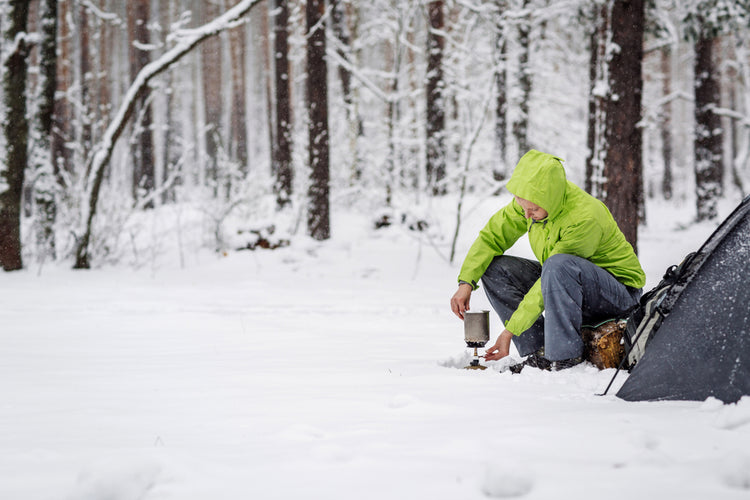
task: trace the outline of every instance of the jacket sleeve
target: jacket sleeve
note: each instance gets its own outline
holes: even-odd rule
[[[544,310],[544,305],[541,287],[541,278],[535,282],[519,304],[516,310],[505,324],[505,328],[515,335],[518,336],[531,327]]]
[[[474,289],[478,289],[478,282],[493,259],[501,255],[515,243],[527,230],[526,221],[521,208],[514,200],[492,216],[470,248],[464,261],[458,277],[459,282],[463,281],[471,284]]]

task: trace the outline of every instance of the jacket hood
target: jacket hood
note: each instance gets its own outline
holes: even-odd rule
[[[539,206],[548,212],[548,217],[553,218],[562,210],[567,184],[566,175],[561,158],[535,150],[531,150],[522,156],[515,168],[506,186],[509,192],[514,195],[529,201]]]

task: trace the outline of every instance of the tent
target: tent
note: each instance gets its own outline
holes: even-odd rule
[[[684,264],[680,279],[670,287],[664,295],[663,319],[660,326],[650,334],[643,356],[633,368],[631,374],[616,395],[628,401],[655,400],[703,400],[709,397],[714,397],[726,403],[736,402],[744,395],[750,395],[750,198],[749,195],[695,253],[690,255]]]

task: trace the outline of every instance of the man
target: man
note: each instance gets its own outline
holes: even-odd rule
[[[646,278],[637,257],[605,205],[568,180],[560,158],[532,149],[520,159],[506,187],[514,197],[511,202],[491,217],[468,252],[458,277],[459,286],[451,301],[451,309],[461,320],[469,309],[470,297],[480,279],[491,305],[504,322],[505,328],[484,356],[488,360],[497,360],[508,356],[512,340],[521,356],[528,356],[524,363],[510,368],[516,373],[525,366],[556,370],[574,366],[582,361],[583,343],[580,333],[583,322],[617,317],[627,313],[639,300]],[[506,251],[526,232],[537,261],[504,255]]]

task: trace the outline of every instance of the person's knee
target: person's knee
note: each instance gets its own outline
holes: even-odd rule
[[[569,282],[574,281],[576,277],[580,275],[579,257],[568,254],[555,254],[547,259],[542,266],[542,272],[541,276],[543,285],[550,282],[561,282],[559,281]]]
[[[513,256],[501,255],[493,258],[488,268],[498,269],[502,269],[504,270],[509,267],[512,263],[514,259]]]
[[[500,278],[506,278],[509,274],[509,270],[512,264],[512,257],[502,255],[494,258],[489,265],[481,279],[482,282],[489,281],[494,281]]]

